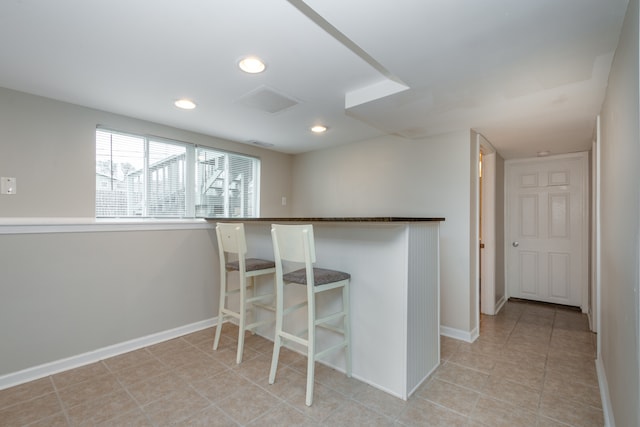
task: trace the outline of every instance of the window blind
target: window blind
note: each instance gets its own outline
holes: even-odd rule
[[[97,130],[96,135],[96,217],[121,217],[142,216],[144,212],[145,178],[144,172],[145,160],[145,139],[141,137]]]
[[[147,216],[154,217],[186,217],[186,182],[185,178],[186,146],[177,144],[151,140],[148,144],[148,205]]]
[[[197,161],[196,176],[196,216],[205,217],[258,217],[257,207],[258,169],[259,162],[254,158],[198,146],[196,156]]]
[[[252,157],[182,142],[122,133],[98,128],[96,134],[96,217],[156,217],[173,218],[196,217],[257,217],[259,204],[259,159]]]

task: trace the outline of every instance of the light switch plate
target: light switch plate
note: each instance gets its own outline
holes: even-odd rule
[[[17,190],[16,183],[16,178],[14,177],[0,177],[0,194],[2,194],[11,195],[16,194]]]

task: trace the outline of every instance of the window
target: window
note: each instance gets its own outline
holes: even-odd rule
[[[260,162],[257,158],[160,138],[128,134],[102,129],[96,129],[96,217],[142,217],[165,218],[214,217],[258,217],[259,173]]]

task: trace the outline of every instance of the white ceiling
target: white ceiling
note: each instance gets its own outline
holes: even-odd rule
[[[534,156],[537,151],[548,150],[555,154],[590,149],[596,117],[603,102],[609,70],[627,6],[627,0],[109,0],[1,0],[0,5],[0,86],[241,142],[258,141],[285,153],[298,153],[390,134],[412,139],[472,128],[483,134],[505,158]],[[268,64],[264,74],[246,75],[237,68],[237,61],[245,55],[258,55]],[[199,106],[190,112],[176,109],[172,101],[184,97],[193,99]],[[330,130],[322,136],[309,133],[310,125],[324,122]],[[281,96],[296,104],[273,113]]]

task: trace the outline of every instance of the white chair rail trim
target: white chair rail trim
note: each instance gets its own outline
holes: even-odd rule
[[[132,218],[120,219],[105,219],[82,217],[25,217],[23,218],[0,218],[0,234],[28,234],[51,233],[98,232],[131,231],[151,231],[193,229],[209,229],[214,228],[214,224],[210,223],[203,219],[164,219],[146,218],[136,219]]]

